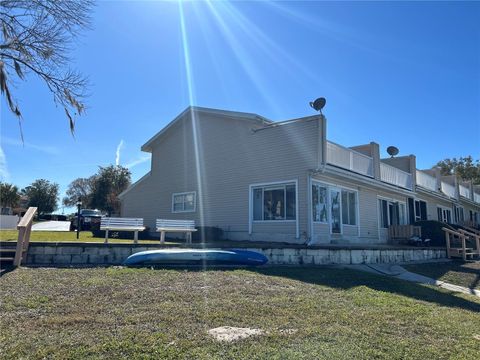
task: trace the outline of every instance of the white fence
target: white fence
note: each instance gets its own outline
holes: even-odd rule
[[[9,229],[10,230],[15,230],[17,225],[19,221],[19,217],[16,215],[0,215],[0,229],[5,230]]]
[[[353,150],[329,141],[327,141],[327,162],[330,164],[367,176],[373,177],[373,158]]]
[[[389,165],[384,163],[380,163],[380,175],[381,181],[385,182],[404,188],[412,190],[412,175],[395,167]]]
[[[444,182],[441,182],[441,189],[443,193],[452,198],[456,198],[455,189],[456,188],[452,185]]]
[[[476,193],[474,193],[474,201],[478,203],[480,203],[480,194]]]
[[[462,185],[459,185],[459,193],[460,195],[469,199],[470,199],[470,190],[469,188]]]
[[[416,181],[417,185],[422,186],[422,187],[433,191],[437,191],[436,186],[436,178],[426,173],[419,170],[417,170],[416,173]]]

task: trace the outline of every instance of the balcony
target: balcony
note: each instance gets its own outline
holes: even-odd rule
[[[411,190],[412,190],[412,176],[411,174],[390,165],[384,163],[380,163],[380,177],[381,181]]]
[[[479,203],[480,205],[480,194],[476,193],[474,193],[474,202]]]
[[[446,195],[452,198],[456,198],[455,189],[456,188],[452,185],[442,181],[441,184],[441,191]]]
[[[468,187],[461,185],[459,185],[459,194],[464,197],[470,199],[470,189]]]
[[[353,150],[329,141],[327,141],[327,163],[353,172],[371,177],[373,177],[373,158]]]
[[[437,191],[436,184],[436,178],[426,173],[419,170],[417,170],[416,173],[416,184],[422,187],[433,191]]]

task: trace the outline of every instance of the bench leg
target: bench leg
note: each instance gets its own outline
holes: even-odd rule
[[[135,231],[134,234],[134,244],[137,244],[138,242],[138,231]]]
[[[160,239],[160,243],[163,244],[165,241],[165,232],[163,231],[161,231]]]
[[[104,243],[108,243],[108,237],[109,231],[108,228],[105,232],[105,239]]]
[[[191,232],[187,232],[187,243],[190,244],[192,243],[192,234]]]

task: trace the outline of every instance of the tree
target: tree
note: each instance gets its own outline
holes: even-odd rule
[[[25,80],[25,76],[30,73],[39,77],[46,85],[52,94],[55,103],[63,107],[70,124],[70,128],[73,134],[75,123],[75,115],[81,115],[85,107],[83,101],[86,94],[87,81],[82,75],[68,67],[69,60],[68,53],[72,43],[81,30],[89,26],[90,22],[89,14],[93,6],[93,0],[60,1],[56,0],[0,0],[0,25],[1,29],[0,44],[0,89],[6,100],[11,111],[21,120],[21,113],[11,91],[15,78]]]
[[[128,168],[123,167],[119,165],[115,166],[111,165],[107,167],[100,167],[93,183],[93,189],[92,193],[91,206],[108,212],[108,214],[120,212],[120,202],[118,198],[118,195],[125,190],[131,183],[131,174]]]
[[[7,207],[14,208],[18,203],[20,199],[20,195],[19,192],[18,187],[12,184],[0,182],[0,205],[3,207]]]
[[[70,207],[75,206],[79,199],[82,203],[84,207],[91,207],[91,202],[94,182],[96,177],[95,175],[88,178],[78,178],[70,183],[66,192],[66,197],[64,197],[62,202],[65,206]]]
[[[455,175],[459,178],[463,180],[472,180],[476,184],[480,184],[480,160],[474,160],[471,155],[466,157],[454,158],[452,159],[448,158],[440,161],[435,165],[441,168],[441,175]]]
[[[28,200],[28,207],[32,206],[37,207],[40,214],[49,213],[54,212],[57,208],[57,203],[59,195],[59,185],[44,179],[37,179],[33,183],[22,190],[22,193],[27,196]]]

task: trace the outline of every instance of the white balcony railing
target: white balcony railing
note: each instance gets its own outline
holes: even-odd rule
[[[461,185],[459,185],[459,193],[460,195],[469,199],[470,199],[470,189],[468,187]]]
[[[390,165],[384,163],[380,163],[380,177],[381,181],[385,182],[404,188],[412,190],[412,174],[408,173]]]
[[[452,198],[456,198],[455,192],[455,188],[453,185],[443,182],[441,182],[441,189],[443,193]]]
[[[436,178],[426,173],[419,170],[417,170],[416,173],[416,184],[422,187],[433,191],[437,191],[436,184]]]
[[[476,193],[474,193],[474,202],[479,203],[480,203],[480,194]]]
[[[368,156],[351,149],[342,146],[332,142],[327,141],[327,162],[330,164],[355,172],[366,176],[373,177],[373,159]]]

